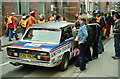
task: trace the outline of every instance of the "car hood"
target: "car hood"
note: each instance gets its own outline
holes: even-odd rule
[[[14,44],[10,45],[12,46],[7,46],[11,48],[12,47],[13,48],[26,49],[34,50],[47,51],[49,52],[53,49],[57,47],[58,47],[59,44],[53,44],[43,43],[39,43],[29,42],[25,42],[22,41],[18,42]]]

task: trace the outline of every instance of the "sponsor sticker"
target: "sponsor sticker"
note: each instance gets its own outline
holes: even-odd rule
[[[42,45],[40,44],[34,44],[28,43],[23,46],[29,46],[40,47]]]

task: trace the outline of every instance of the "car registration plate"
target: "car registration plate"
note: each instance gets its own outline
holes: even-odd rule
[[[27,54],[21,53],[20,52],[19,57],[24,58],[36,59],[36,55]]]

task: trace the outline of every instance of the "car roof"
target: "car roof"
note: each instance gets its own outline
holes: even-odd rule
[[[68,25],[74,25],[74,23],[66,22],[47,22],[43,23],[35,24],[29,27],[30,28],[43,28],[56,29],[60,29]]]

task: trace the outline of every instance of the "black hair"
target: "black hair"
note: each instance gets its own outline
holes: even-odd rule
[[[112,15],[116,14],[115,13],[115,11],[112,11]]]
[[[26,19],[30,18],[28,17],[30,16],[26,16]]]
[[[117,13],[113,15],[118,19],[120,19],[120,15]]]
[[[25,16],[25,13],[21,14],[24,16]]]
[[[65,21],[65,17],[63,17],[63,21]]]
[[[57,15],[56,13],[53,13],[52,16]]]
[[[59,20],[60,16],[58,16],[57,15],[56,20]]]
[[[81,20],[85,22],[86,22],[86,19],[82,18],[83,19],[79,19]]]

